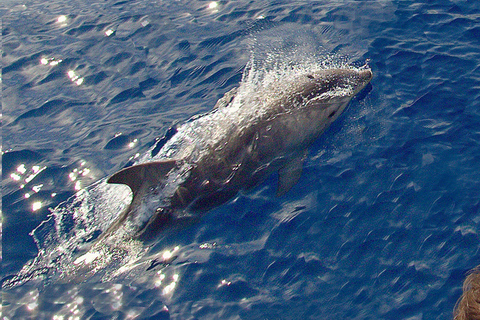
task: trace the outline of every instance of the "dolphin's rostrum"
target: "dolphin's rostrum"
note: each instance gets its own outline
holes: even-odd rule
[[[107,182],[128,185],[134,194],[131,204],[117,219],[100,238],[113,234],[118,228],[124,228],[124,234],[131,238],[149,240],[161,231],[188,223],[198,218],[202,213],[231,199],[241,190],[247,190],[257,185],[273,172],[279,172],[277,195],[281,195],[288,191],[299,179],[308,147],[343,111],[352,98],[370,82],[372,73],[368,66],[360,68],[346,68],[328,69],[302,73],[286,79],[271,82],[268,92],[255,92],[246,97],[240,97],[234,88],[218,101],[213,111],[208,114],[194,119],[179,127],[177,132],[161,149],[155,161],[132,166],[119,171],[109,178]]]

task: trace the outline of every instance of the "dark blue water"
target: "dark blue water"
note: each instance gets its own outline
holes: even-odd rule
[[[479,264],[480,168],[480,6],[474,1],[431,1],[427,4],[408,1],[354,1],[290,2],[286,1],[218,2],[216,7],[208,1],[92,1],[58,1],[10,3],[2,11],[3,56],[2,61],[3,108],[2,277],[16,274],[40,253],[31,231],[48,218],[51,210],[80,190],[84,190],[147,152],[174,124],[211,109],[224,93],[240,84],[244,68],[254,57],[264,62],[269,59],[298,62],[328,52],[357,65],[368,59],[374,75],[370,88],[355,99],[337,122],[313,145],[299,183],[283,197],[275,197],[276,177],[271,177],[260,186],[209,212],[199,223],[157,244],[157,250],[169,250],[178,258],[157,265],[149,261],[120,276],[112,276],[121,266],[110,267],[110,274],[98,272],[74,282],[62,280],[59,269],[48,280],[36,279],[4,291],[2,313],[9,319],[110,319],[183,319],[450,319],[466,272]],[[48,222],[34,234],[38,238],[50,233],[69,250],[76,245],[68,240],[72,226],[55,227]],[[57,209],[65,219],[75,214],[71,198]],[[55,241],[38,246],[45,257],[60,245]],[[49,263],[57,263],[52,254]]]

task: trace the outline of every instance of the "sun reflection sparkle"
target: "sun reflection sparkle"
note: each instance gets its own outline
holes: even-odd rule
[[[40,62],[42,65],[46,65],[55,66],[62,62],[63,61],[62,59],[50,58],[41,58]]]
[[[22,180],[22,176],[28,173],[29,170],[26,168],[25,164],[21,164],[16,168],[16,172],[10,174],[10,178],[15,181],[18,181]],[[29,183],[31,181],[41,172],[47,168],[45,167],[41,167],[37,165],[36,165],[31,168],[32,173],[30,174],[24,179],[25,183]],[[21,189],[25,187],[23,183],[20,187]],[[35,187],[40,188],[44,185],[39,185],[41,186],[37,186]],[[37,189],[32,189],[36,192],[39,192],[35,190]]]
[[[172,293],[176,286],[179,279],[179,275],[178,274],[174,274],[172,277],[172,282],[163,288],[162,293],[165,295]]]
[[[84,80],[84,78],[77,75],[74,70],[69,70],[67,73],[67,74],[71,81],[78,85],[78,86],[82,84]]]
[[[28,183],[33,180],[38,173],[32,173],[32,174],[28,176],[25,180],[26,183]]]
[[[162,294],[165,295],[171,294],[174,290],[180,279],[180,275],[176,273],[171,276],[172,277],[167,277],[165,273],[163,273],[163,270],[161,270],[157,272],[158,277],[154,283],[155,288],[163,288],[162,290]]]
[[[216,247],[217,243],[215,242],[211,243],[204,243],[199,246],[200,249],[212,249]]]
[[[38,307],[38,303],[36,302],[34,302],[29,304],[28,303],[27,308],[31,311],[37,308]]]
[[[36,290],[32,290],[34,291],[30,291],[29,294],[31,297],[32,302],[31,302],[27,304],[27,308],[29,311],[33,311],[34,310],[38,307],[38,303],[37,301],[39,296],[39,292]]]
[[[25,165],[23,164],[22,164],[18,166],[16,170],[18,172],[21,174],[24,174],[26,171]]]
[[[165,274],[161,273],[161,271],[157,272],[159,273],[159,277],[156,281],[154,285],[158,288],[160,285],[161,287],[162,282],[165,278]]]
[[[91,170],[88,168],[78,169],[80,168],[74,168],[68,175],[70,181],[75,182],[74,188],[77,192],[78,191],[82,189],[82,183],[79,179],[78,181],[78,176],[85,177],[91,173]],[[81,163],[82,166],[85,165],[85,161]]]
[[[133,148],[138,141],[139,140],[135,138],[132,142],[130,142],[128,146],[131,148]]]
[[[162,255],[162,259],[166,262],[172,258],[174,253],[179,250],[179,246],[176,246],[173,250],[169,251],[170,250],[165,250]]]
[[[65,23],[67,21],[67,17],[64,15],[62,15],[58,17],[57,20],[58,23]]]
[[[32,206],[32,211],[37,211],[42,208],[42,203],[41,201],[37,201],[33,203]]]
[[[213,1],[209,3],[207,8],[213,13],[217,13],[219,10],[219,3],[217,1]]]
[[[138,158],[140,155],[140,153],[136,153],[136,154],[130,157],[130,160],[134,160]]]
[[[231,285],[231,281],[226,281],[228,280],[223,279],[218,286],[218,288],[225,286],[229,286]]]

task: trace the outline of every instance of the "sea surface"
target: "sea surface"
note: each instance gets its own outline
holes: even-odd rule
[[[123,1],[19,1],[10,0],[0,3],[2,39],[2,262],[3,294],[2,319],[451,319],[467,271],[479,265],[480,181],[480,2],[459,0],[415,1]],[[206,213],[199,222],[149,246],[131,242],[105,254],[106,262],[93,269],[80,268],[89,261],[83,248],[113,221],[130,200],[128,189],[105,189],[105,178],[150,153],[175,126],[212,109],[219,97],[253,77],[282,70],[289,66],[310,68],[323,64],[369,65],[374,75],[370,85],[354,99],[340,118],[311,147],[299,182],[283,197],[275,197],[277,178],[274,174],[259,186]]]

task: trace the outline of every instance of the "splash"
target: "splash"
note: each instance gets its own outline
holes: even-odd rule
[[[49,282],[68,282],[72,277],[76,277],[75,261],[90,248],[92,242],[113,220],[117,212],[122,212],[129,203],[131,196],[127,188],[119,186],[113,187],[105,183],[104,179],[80,191],[71,198],[53,209],[49,219],[40,224],[31,234],[35,241],[39,250],[37,257],[23,267],[17,275],[3,283],[3,287],[7,288],[19,285],[36,278],[41,277],[47,278]]]

